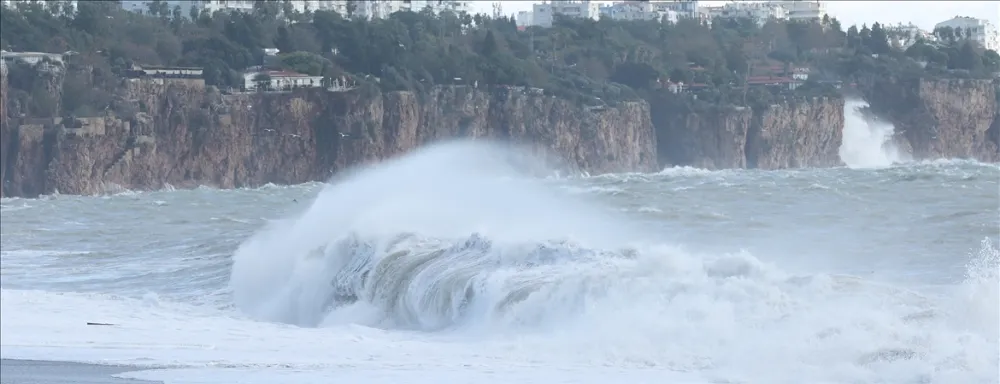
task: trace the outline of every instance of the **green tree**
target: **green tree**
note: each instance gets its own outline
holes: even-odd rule
[[[275,40],[275,47],[282,53],[290,53],[295,51],[295,44],[291,36],[288,28],[284,26],[279,27],[277,36]]]
[[[327,77],[348,75],[384,90],[410,90],[421,92],[436,84],[520,85],[543,89],[546,93],[590,104],[610,103],[655,94],[665,73],[673,80],[708,85],[698,93],[699,101],[744,104],[742,83],[751,75],[776,75],[792,64],[812,67],[825,76],[850,80],[881,76],[892,77],[917,65],[913,60],[928,61],[928,69],[920,75],[945,76],[952,69],[964,69],[979,76],[991,67],[991,57],[979,53],[978,69],[969,51],[960,46],[913,46],[903,55],[880,55],[875,59],[870,53],[891,53],[882,25],[851,27],[844,32],[835,18],[806,22],[771,20],[761,26],[750,20],[717,20],[711,24],[685,18],[675,23],[648,21],[591,20],[557,17],[552,28],[532,27],[519,32],[511,18],[425,10],[397,13],[370,20],[352,17],[362,3],[352,2],[347,15],[317,10],[308,18],[300,18],[285,0],[268,0],[256,3],[253,12],[203,12],[193,7],[190,20],[182,20],[175,7],[168,16],[156,2],[153,7],[168,20],[125,12],[113,2],[81,2],[77,13],[69,17],[57,16],[39,4],[21,3],[0,13],[0,46],[9,50],[64,52],[70,50],[87,53],[97,80],[70,79],[75,96],[61,102],[63,109],[102,110],[106,105],[82,106],[78,104],[113,99],[97,92],[115,92],[121,72],[136,63],[203,67],[206,84],[227,88],[244,86],[243,72],[252,66],[267,65]],[[762,105],[772,97],[757,91],[747,92],[748,105]],[[264,48],[278,48],[281,54],[275,59],[264,56]],[[776,90],[775,100],[799,94]],[[26,104],[32,87],[18,89]]]
[[[881,25],[881,24],[877,22],[873,24],[871,31],[869,44],[868,46],[871,52],[878,54],[886,54],[890,52],[891,48],[888,39],[888,35]]]
[[[492,30],[486,32],[486,34],[484,39],[482,52],[483,56],[490,57],[496,54],[498,44]]]
[[[316,76],[327,74],[332,66],[330,61],[314,53],[300,51],[289,54],[282,55],[280,59],[283,66],[290,70],[300,73]]]
[[[983,56],[978,53],[976,47],[972,41],[965,41],[953,57],[949,67],[957,69],[967,70],[974,73],[980,73],[985,69],[984,64]]]
[[[986,50],[983,55],[983,61],[984,67],[987,71],[992,72],[1000,72],[1000,56],[996,51],[992,50]]]

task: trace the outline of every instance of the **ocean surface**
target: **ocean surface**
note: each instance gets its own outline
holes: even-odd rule
[[[121,192],[89,197],[59,195],[2,200],[0,346],[4,358],[131,364],[150,368],[120,376],[178,383],[843,383],[997,383],[1000,372],[1000,232],[1000,166],[953,160],[907,162],[883,143],[890,131],[868,124],[845,136],[844,159],[851,167],[776,171],[670,168],[658,173],[538,178],[525,176],[510,162],[507,150],[484,144],[454,143],[430,147],[400,159],[340,176],[330,183],[231,190],[209,189]]]

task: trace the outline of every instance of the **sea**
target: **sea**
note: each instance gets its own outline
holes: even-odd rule
[[[997,384],[1000,373],[1000,165],[953,159],[912,161],[892,146],[893,128],[849,109],[841,156],[846,166],[821,169],[765,170],[707,170],[675,166],[659,172],[597,175],[523,173],[523,152],[495,143],[458,141],[429,146],[400,158],[346,172],[326,183],[227,190],[207,188],[145,192],[114,190],[99,196],[50,195],[35,199],[2,199],[0,349],[4,359],[35,359],[135,366],[121,377],[177,383],[910,383]]]

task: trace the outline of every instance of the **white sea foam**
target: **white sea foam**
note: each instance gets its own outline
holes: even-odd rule
[[[793,383],[808,378],[810,382],[886,382],[991,383],[997,379],[997,250],[987,243],[969,265],[969,280],[939,298],[845,276],[787,276],[743,253],[707,261],[646,261],[646,279],[633,278],[620,290],[590,303],[589,310],[546,332],[494,333],[411,333],[332,322],[321,328],[306,328],[256,321],[213,309],[103,295],[65,294],[4,289],[0,299],[0,350],[5,358],[47,359],[215,369],[151,371],[127,376],[186,382],[312,382],[324,379],[351,379],[369,382],[397,382],[405,377],[415,383],[457,380],[464,382],[563,382],[602,383],[617,377],[639,383],[670,379],[682,382],[746,382]],[[116,326],[85,326],[86,321],[112,323]]]

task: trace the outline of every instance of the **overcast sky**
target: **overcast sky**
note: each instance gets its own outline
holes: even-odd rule
[[[996,26],[1000,21],[1000,2],[996,1],[826,1],[829,13],[839,19],[845,27],[856,24],[879,22],[891,24],[911,22],[922,28],[929,30],[937,23],[951,18],[957,15],[989,19]],[[532,1],[501,1],[504,13],[509,14],[531,9]],[[491,1],[473,1],[475,12],[492,13]],[[726,1],[700,1],[704,5],[722,5]]]

